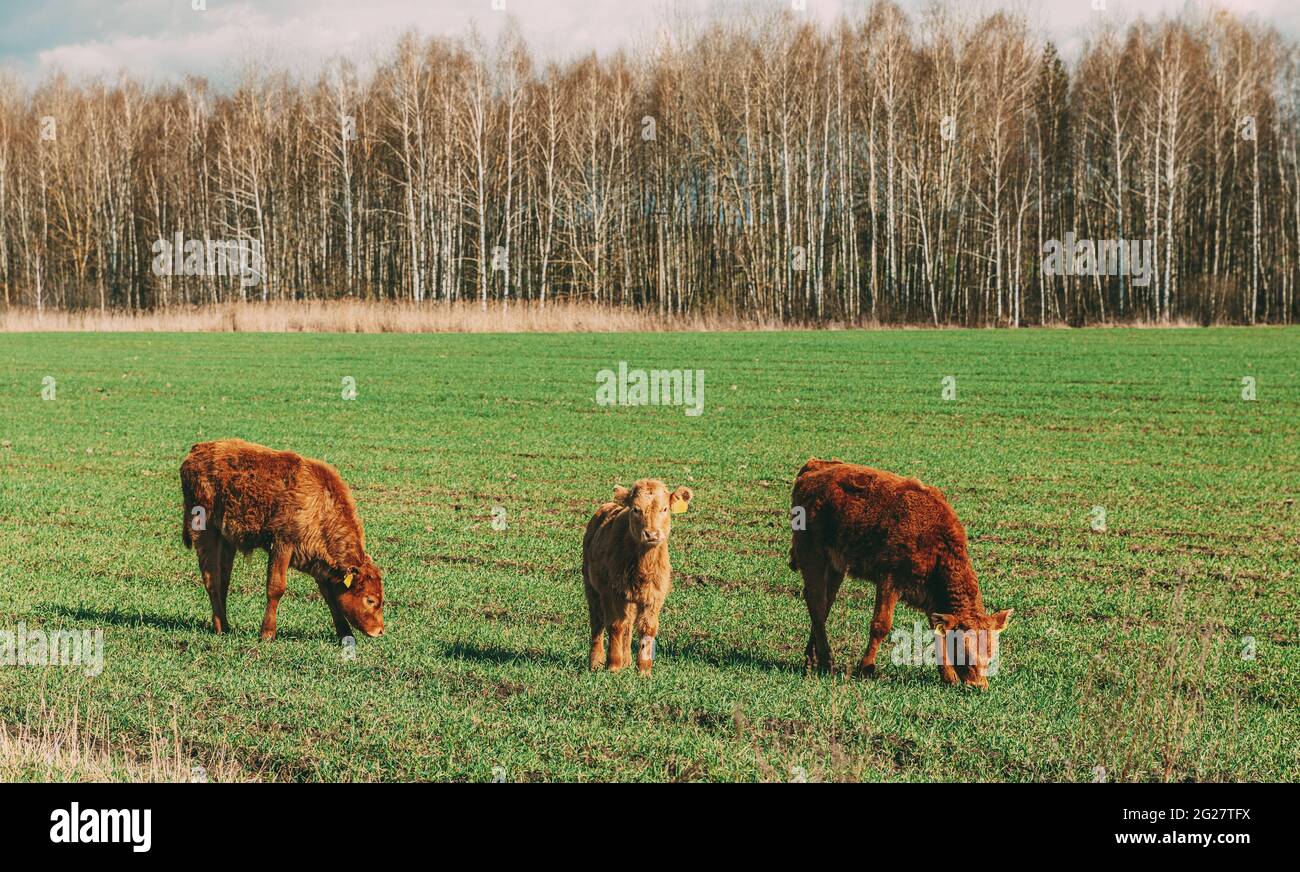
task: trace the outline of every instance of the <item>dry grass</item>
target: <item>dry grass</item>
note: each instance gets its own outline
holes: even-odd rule
[[[1186,591],[1181,585],[1170,600],[1167,635],[1158,643],[1132,638],[1107,643],[1094,657],[1090,671],[1079,688],[1080,726],[1074,737],[1074,760],[1091,772],[1091,780],[1129,782],[1212,781],[1230,780],[1215,767],[1214,761],[1239,759],[1243,753],[1232,745],[1241,730],[1240,696],[1230,683],[1216,688],[1210,678],[1221,672],[1220,662],[1228,642],[1222,630],[1190,615],[1185,603]],[[1217,694],[1234,702],[1226,716],[1221,710],[1214,719],[1208,713],[1210,699]],[[1080,778],[1080,772],[1066,774],[1072,780]],[[1122,667],[1126,662],[1132,665],[1127,675]]]
[[[578,302],[552,302],[544,308],[532,303],[490,303],[486,311],[474,302],[389,302],[344,299],[324,300],[234,303],[199,306],[179,306],[143,312],[85,310],[71,311],[16,306],[0,310],[0,332],[242,332],[265,333],[319,332],[324,333],[519,333],[690,332],[871,329],[935,330],[929,323],[901,324],[821,322],[814,325],[718,313],[662,315],[652,310]],[[1193,321],[1181,319],[1170,322],[1124,321],[1089,322],[1091,327],[1188,328],[1202,326]],[[1065,323],[1053,323],[1047,328],[1069,329]],[[957,329],[960,324],[944,324],[939,329]]]
[[[213,306],[177,307],[141,313],[45,310],[42,314],[27,306],[0,311],[0,332],[73,332],[77,331],[214,332],[472,333],[553,332],[627,332],[761,330],[790,329],[786,324],[721,315],[662,316],[655,312],[585,303],[511,304],[508,309],[494,302],[485,311],[476,304],[377,302],[340,300],[221,304]]]
[[[42,696],[38,705],[28,711],[23,721],[17,724],[0,722],[0,782],[183,782],[204,781],[225,782],[258,780],[243,771],[224,755],[201,764],[188,753],[180,738],[180,730],[174,711],[167,728],[153,727],[143,747],[136,748],[117,742],[108,730],[106,718],[86,714],[77,702],[66,708],[50,707]]]

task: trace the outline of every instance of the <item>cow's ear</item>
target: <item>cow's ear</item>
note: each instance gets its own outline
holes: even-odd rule
[[[675,502],[679,501],[683,503],[689,503],[693,497],[693,492],[689,487],[681,486],[674,491],[670,497],[670,502]]]
[[[958,620],[954,615],[942,613],[934,613],[929,616],[931,627],[938,633],[945,633],[956,628],[958,624]]]
[[[614,501],[625,505],[630,494],[630,489],[620,486],[615,486],[613,493],[613,499]]]
[[[1004,609],[991,616],[991,629],[998,632],[1005,631],[1011,617],[1014,613],[1014,609]]]
[[[345,589],[350,589],[356,581],[360,572],[360,567],[354,566],[348,568],[342,580],[342,583]]]

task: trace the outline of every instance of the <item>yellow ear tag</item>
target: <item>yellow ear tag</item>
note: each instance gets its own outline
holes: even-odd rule
[[[685,513],[688,509],[688,502],[683,500],[678,500],[672,504],[671,511],[675,514]]]
[[[353,582],[353,573],[349,572],[344,576],[343,583],[346,588],[350,588]]]

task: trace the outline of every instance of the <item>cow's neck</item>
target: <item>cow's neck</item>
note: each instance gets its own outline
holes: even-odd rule
[[[347,517],[340,517],[332,533],[324,538],[324,543],[329,552],[325,557],[332,566],[343,570],[360,565],[364,560],[364,534],[358,521],[352,513],[347,513]]]
[[[936,563],[935,572],[929,577],[930,596],[936,607],[934,610],[963,617],[984,615],[984,611],[977,579],[964,548],[947,550],[941,553]]]
[[[365,550],[349,545],[331,552],[324,549],[318,553],[303,555],[303,559],[296,559],[292,565],[305,571],[314,576],[325,575],[332,571],[345,572],[354,567],[362,565],[365,561]]]
[[[951,580],[946,592],[948,601],[946,611],[957,616],[982,616],[984,612],[981,595],[973,571]]]
[[[339,570],[346,571],[353,567],[357,567],[363,564],[365,558],[364,551],[359,548],[349,548],[343,553],[332,558],[332,562]]]

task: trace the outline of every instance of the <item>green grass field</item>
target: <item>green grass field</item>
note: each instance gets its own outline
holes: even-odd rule
[[[0,335],[0,628],[103,629],[106,668],[93,679],[74,668],[0,666],[0,721],[13,727],[78,714],[115,756],[147,756],[160,735],[179,738],[184,760],[242,777],[276,780],[791,780],[1296,780],[1300,775],[1299,557],[1300,329],[1239,329],[591,335]],[[803,673],[808,624],[797,575],[787,568],[790,481],[809,455],[833,456],[917,476],[944,489],[967,528],[986,604],[1016,609],[989,692],[942,686],[933,668],[892,664],[887,645],[878,681]],[[215,638],[193,554],[182,547],[178,466],[193,442],[235,435],[333,462],[357,496],[372,554],[386,573],[388,634],[358,641],[355,660],[345,660],[313,581],[292,572],[275,643],[258,643],[266,562],[260,553],[236,561],[229,606],[234,635]],[[694,488],[696,499],[672,530],[675,589],[667,602],[654,675],[588,673],[579,545],[585,520],[616,484],[648,475]],[[672,407],[597,407],[595,374],[623,359],[633,368],[704,369],[707,395],[699,418]],[[850,579],[828,624],[838,665],[851,665],[866,645],[873,590]],[[1106,532],[1091,531],[1094,505],[1106,510]],[[1256,379],[1257,401],[1242,400],[1242,377]],[[956,401],[941,398],[943,377],[956,377]],[[341,399],[343,377],[356,378],[357,399]],[[56,400],[41,400],[44,377],[56,379]],[[896,629],[924,617],[900,606]],[[505,508],[507,530],[493,529],[493,507]]]

